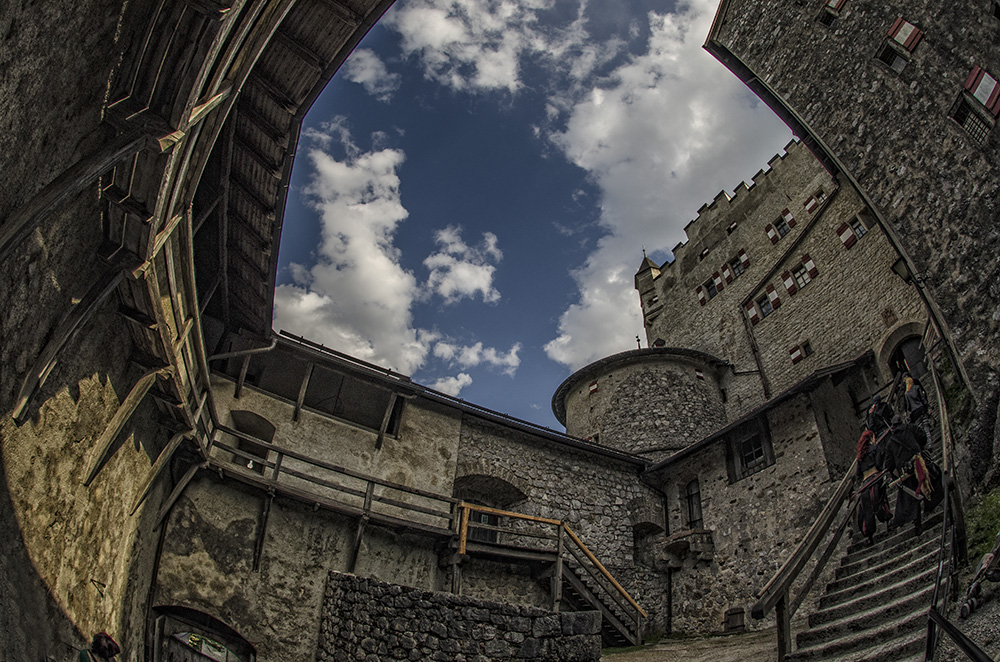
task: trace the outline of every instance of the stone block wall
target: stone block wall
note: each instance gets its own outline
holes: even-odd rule
[[[819,20],[825,10],[812,4],[769,0],[724,2],[715,41],[733,52],[829,148],[870,197],[916,265],[923,283],[940,307],[979,397],[978,421],[981,450],[973,460],[985,470],[991,464],[996,430],[1000,326],[1000,234],[997,230],[997,210],[1000,200],[997,154],[1000,136],[990,113],[963,90],[973,66],[982,67],[996,79],[1000,74],[1000,50],[990,3],[936,0],[917,4],[899,1],[875,3],[848,0],[828,26]],[[887,42],[889,27],[901,17],[925,32],[899,72],[875,57]],[[985,138],[979,143],[951,115],[962,97],[986,126]]]
[[[601,657],[600,618],[599,612],[576,612],[556,614],[532,607],[519,606],[444,593],[428,592],[340,573],[329,573],[323,603],[323,616],[316,658],[318,662],[413,660],[470,661],[533,660],[559,662],[596,662]]]

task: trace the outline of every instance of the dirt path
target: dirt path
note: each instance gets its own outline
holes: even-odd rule
[[[775,660],[777,656],[775,635],[773,630],[725,636],[666,640],[636,651],[606,654],[602,656],[602,662],[750,662]]]

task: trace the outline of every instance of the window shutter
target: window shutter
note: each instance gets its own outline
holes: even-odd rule
[[[699,380],[704,381],[704,375],[702,370],[696,368],[695,372],[696,378]]]
[[[826,6],[838,12],[845,4],[846,0],[828,0]]]
[[[713,280],[718,291],[721,292],[724,288],[724,284],[720,276],[719,272],[714,272],[712,276]]]
[[[777,292],[773,285],[768,284],[765,289],[765,290],[773,308],[776,309],[780,308],[781,303]]]
[[[722,268],[722,274],[725,280],[726,284],[731,283],[733,279],[732,277],[732,273],[728,264],[724,264]]]
[[[737,254],[744,268],[745,269],[749,267],[750,263],[749,259],[744,249],[740,249]]]
[[[908,50],[912,52],[920,40],[924,33],[913,25],[901,18],[897,18],[888,32],[889,37]]]
[[[696,290],[699,298],[700,305],[703,306],[705,305],[707,301],[705,293],[702,287],[698,286]]]
[[[994,78],[979,66],[974,66],[967,79],[965,85],[966,89],[995,116],[1000,114],[1000,89],[995,78]]]
[[[844,245],[845,249],[849,249],[857,242],[857,237],[849,224],[845,222],[837,229],[837,233]]]
[[[801,351],[801,348],[797,345],[790,350],[790,354],[793,365],[797,363],[804,357]]]
[[[786,208],[782,212],[782,216],[790,228],[795,227],[796,222],[790,210]]]
[[[589,386],[589,390],[588,395],[591,395],[598,391],[598,383],[596,380],[591,382]]]
[[[805,202],[804,205],[807,211],[810,213],[814,212],[818,207],[818,202],[814,196],[810,196]]]
[[[785,271],[781,277],[783,282],[786,289],[790,295],[794,295],[797,290],[797,286],[794,279],[791,275],[789,271]]]
[[[810,278],[814,278],[818,276],[818,270],[816,266],[808,254],[804,254],[801,259],[803,265],[809,274]]]
[[[771,224],[769,224],[764,228],[772,244],[776,244],[779,239],[777,233]]]
[[[751,301],[746,304],[745,309],[752,326],[753,325],[756,325],[760,320],[755,303]]]

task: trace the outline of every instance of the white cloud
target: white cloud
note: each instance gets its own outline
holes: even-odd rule
[[[480,341],[472,345],[461,346],[441,339],[434,346],[433,353],[435,357],[458,365],[463,368],[475,367],[484,364],[494,368],[502,368],[502,373],[513,376],[520,364],[519,353],[521,349],[521,343],[516,343],[505,353],[491,347],[484,347]]]
[[[399,89],[401,82],[401,78],[399,74],[389,72],[384,62],[371,49],[361,48],[354,51],[345,64],[343,74],[349,81],[361,84],[367,93],[379,100],[385,102],[390,101],[393,93]]]
[[[502,258],[496,235],[489,232],[484,233],[482,243],[478,246],[469,246],[462,240],[460,227],[450,226],[434,234],[439,250],[426,258],[423,263],[430,272],[426,285],[427,291],[441,296],[446,304],[453,304],[465,298],[473,298],[478,294],[484,302],[493,303],[500,299],[500,294],[493,285],[496,268],[490,261],[499,262]]]
[[[473,383],[472,377],[466,373],[461,373],[456,376],[443,378],[439,379],[432,384],[430,388],[452,396],[458,396],[461,390]]]

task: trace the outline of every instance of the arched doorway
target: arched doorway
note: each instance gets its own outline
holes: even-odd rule
[[[921,344],[921,337],[914,335],[906,338],[898,343],[889,356],[888,361],[890,372],[893,377],[900,373],[908,373],[918,379],[922,378],[926,371],[924,350]]]
[[[176,605],[161,605],[153,608],[154,624],[153,659],[168,662],[256,662],[256,648],[229,625],[211,615],[192,608]]]

